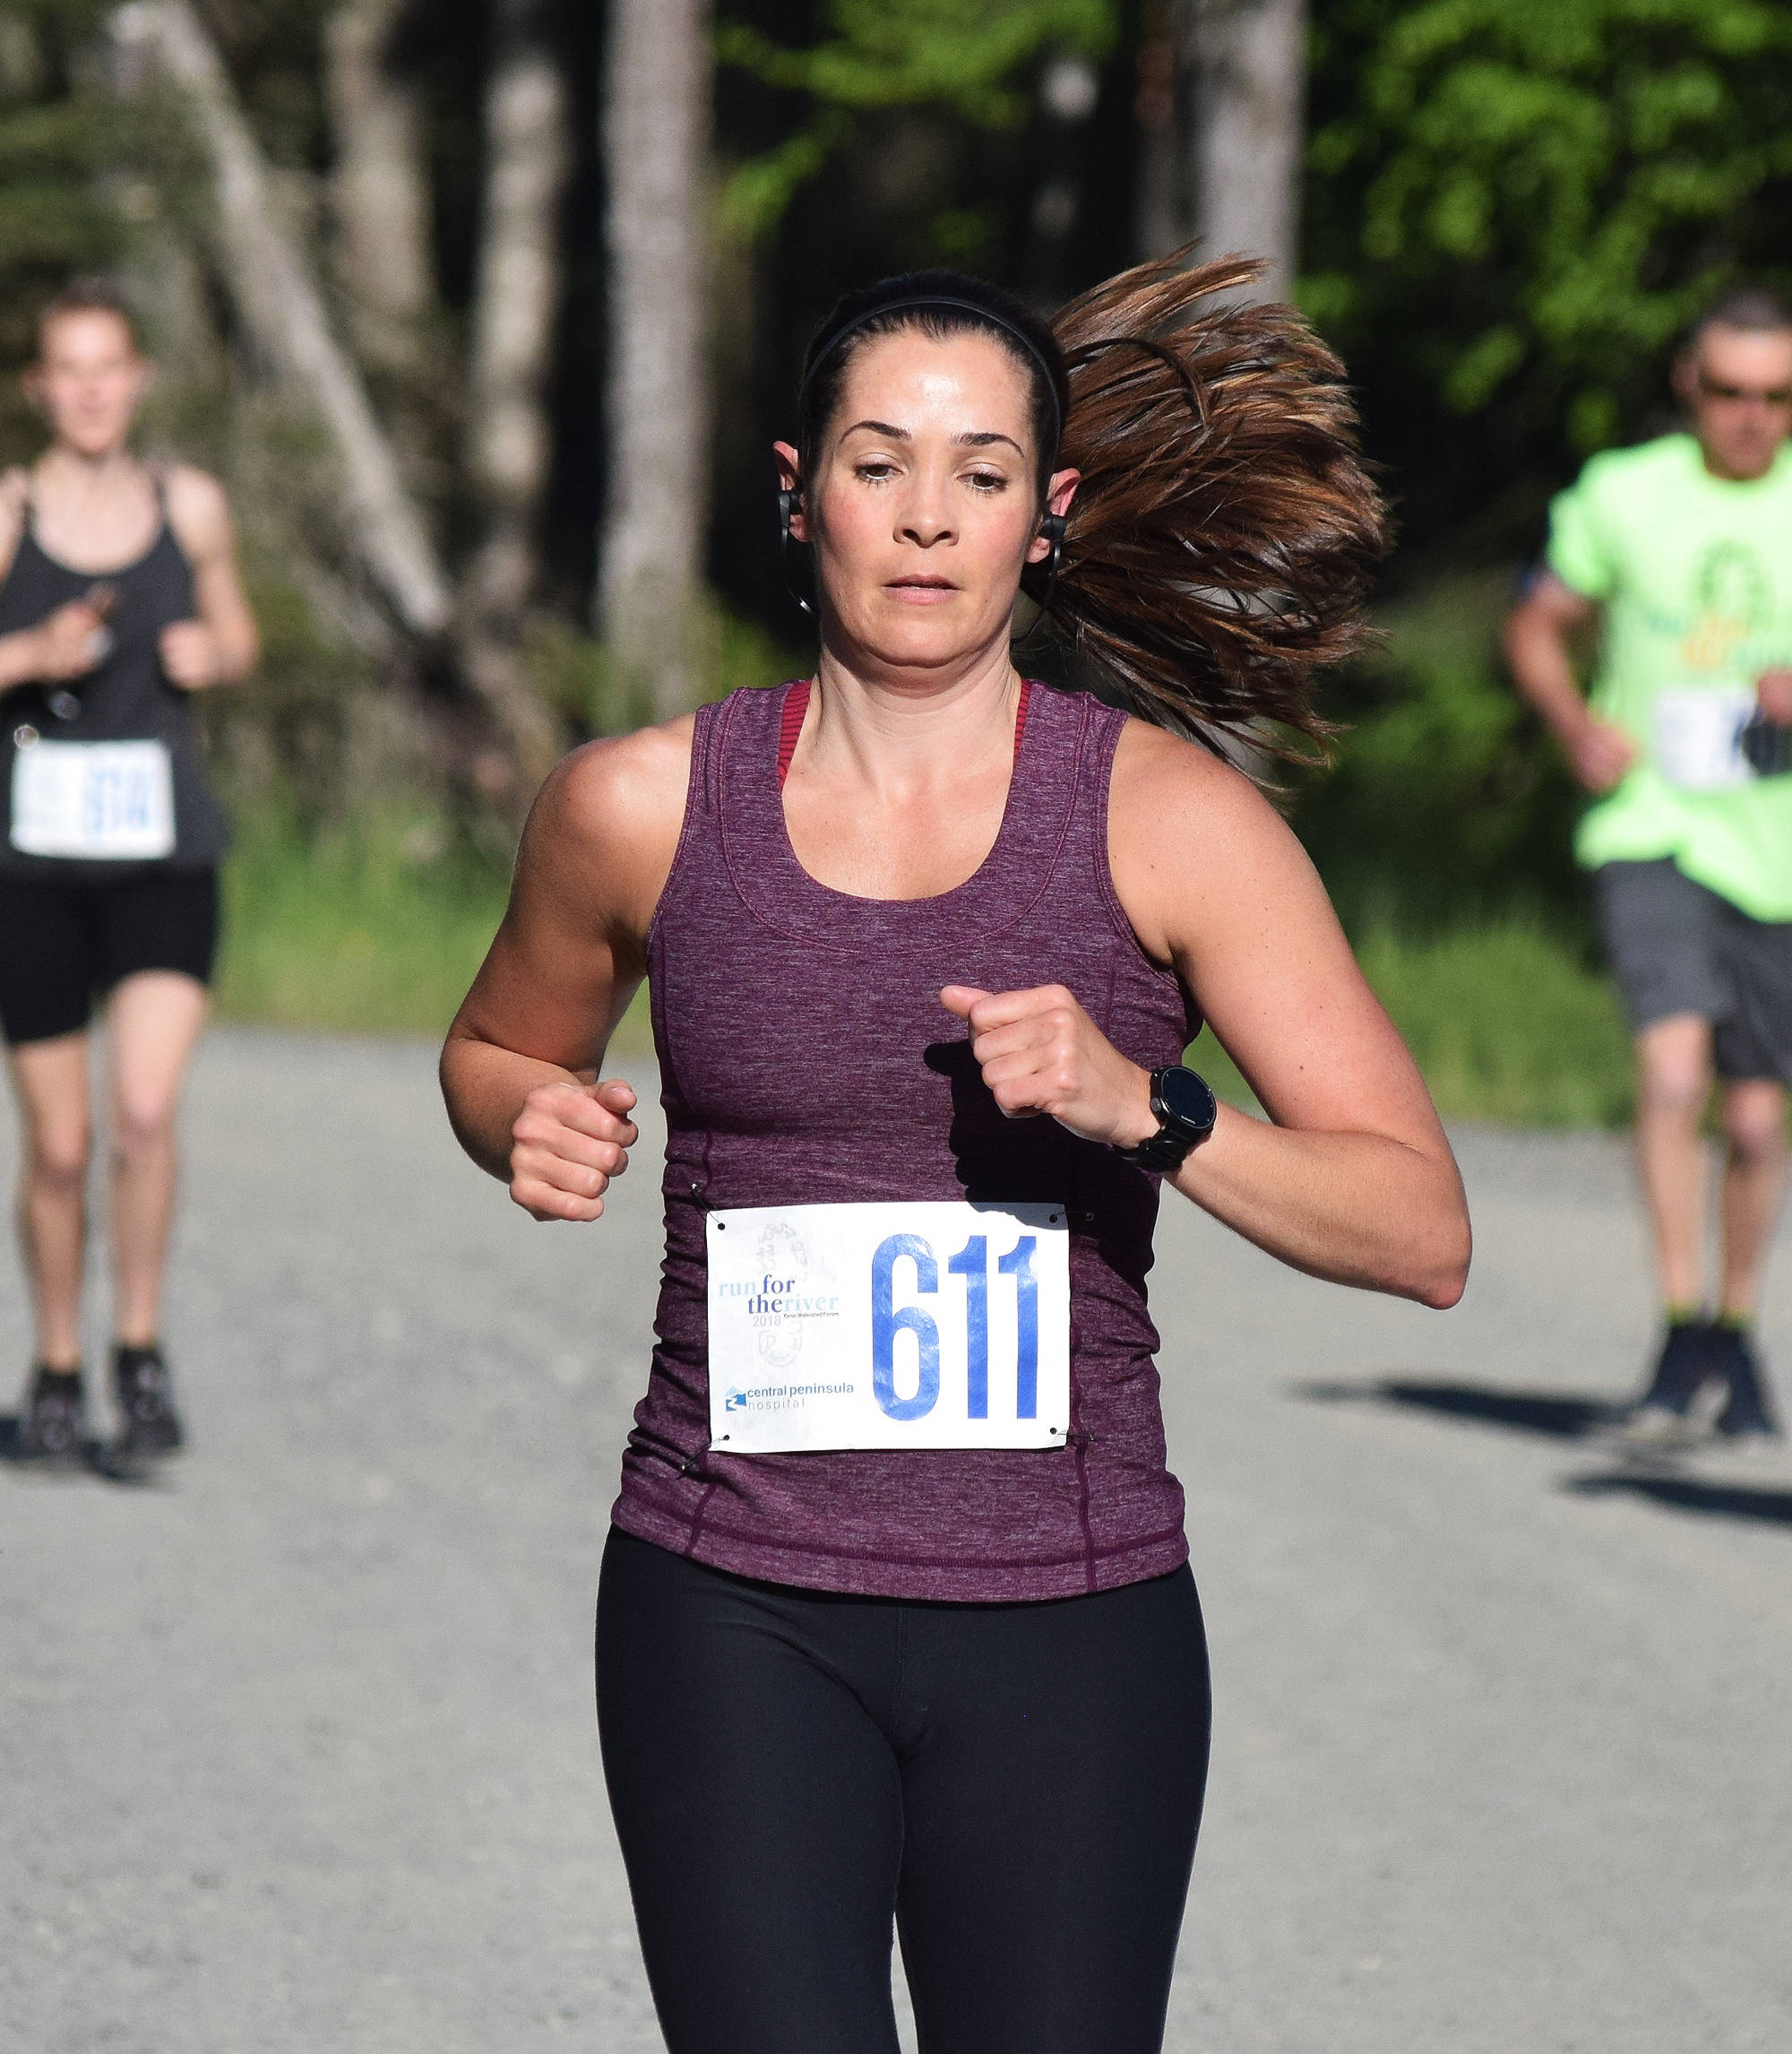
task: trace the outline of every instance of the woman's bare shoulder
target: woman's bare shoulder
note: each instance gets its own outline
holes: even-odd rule
[[[1116,752],[1110,793],[1111,828],[1142,853],[1167,842],[1182,848],[1247,840],[1276,844],[1293,837],[1280,814],[1254,780],[1210,747],[1168,732],[1136,717],[1127,721]]]
[[[1192,928],[1205,926],[1211,899],[1220,895],[1234,906],[1247,901],[1265,908],[1289,894],[1305,901],[1318,887],[1308,859],[1286,820],[1250,777],[1211,750],[1135,718],[1127,722],[1116,753],[1110,790],[1108,848],[1115,888],[1144,946],[1163,961],[1176,954]]]
[[[14,465],[0,472],[0,578],[9,572],[22,534],[30,487],[29,471]]]
[[[222,482],[206,471],[185,463],[170,463],[160,470],[169,523],[189,556],[203,556],[228,547],[231,531],[228,496]]]
[[[670,870],[683,824],[695,721],[692,713],[623,736],[600,738],[573,751],[549,775],[535,802],[524,839],[522,868],[549,880],[561,879],[586,893],[596,880],[615,917],[643,934]]]

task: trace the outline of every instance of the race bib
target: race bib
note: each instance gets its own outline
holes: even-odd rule
[[[21,852],[37,856],[100,860],[153,860],[171,854],[176,844],[171,761],[165,745],[154,740],[79,743],[18,738],[11,789],[11,842]]]
[[[833,1204],[718,1211],[707,1218],[710,1408],[712,1446],[738,1454],[851,1449],[1040,1448],[1064,1446],[1069,1428],[1069,1230],[1063,1204],[950,1203]]]
[[[1664,688],[1654,700],[1655,763],[1665,781],[1686,791],[1702,792],[1732,789],[1752,781],[1755,773],[1743,750],[1742,736],[1757,709],[1756,692],[1748,686],[1695,686]]]

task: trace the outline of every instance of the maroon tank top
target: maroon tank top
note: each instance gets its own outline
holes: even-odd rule
[[[697,714],[682,837],[649,936],[649,976],[667,1125],[666,1244],[651,1376],[625,1454],[615,1523],[634,1536],[736,1574],[840,1592],[951,1601],[1041,1600],[1101,1590],[1170,1571],[1186,1558],[1181,1488],[1167,1471],[1146,1290],[1159,1181],[1047,1118],[1007,1120],[983,1083],[962,1022],[939,1005],[939,988],[953,981],[996,991],[1062,982],[1120,1050],[1147,1067],[1178,1060],[1199,1022],[1176,976],[1144,954],[1113,892],[1106,845],[1112,756],[1126,717],[1087,695],[1033,690],[998,838],[979,870],[952,892],[909,902],[856,898],[820,885],[798,863],[785,826],[779,769],[788,687],[742,691]],[[707,1370],[705,1218],[709,1209],[806,1204],[960,1199],[1064,1202],[1071,1215],[1071,1431],[1066,1446],[1043,1450],[855,1451],[745,1456],[711,1452]]]

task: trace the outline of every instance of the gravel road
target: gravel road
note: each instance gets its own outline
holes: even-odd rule
[[[190,1096],[188,1182],[168,1328],[194,1446],[151,1487],[0,1471],[0,2042],[8,2054],[650,2054],[658,2047],[600,1782],[590,1696],[590,1607],[620,1445],[644,1377],[657,1261],[657,1177],[642,1159],[597,1229],[535,1228],[452,1149],[424,1048],[228,1031],[208,1043]],[[1739,2054],[1792,2047],[1792,1462],[1710,1454],[1657,1472],[1624,1468],[1591,1429],[1636,1376],[1650,1336],[1643,1246],[1615,1143],[1469,1132],[1458,1137],[1478,1223],[1478,1262],[1463,1307],[1443,1316],[1321,1286],[1281,1270],[1184,1205],[1167,1212],[1155,1282],[1173,1462],[1189,1489],[1193,1549],[1213,1644],[1218,1712],[1213,1776],[1167,2041],[1175,2054]],[[1792,1263],[1782,1250],[1765,1334],[1792,1401]],[[0,1288],[0,1356],[22,1368],[28,1337],[15,1274]]]

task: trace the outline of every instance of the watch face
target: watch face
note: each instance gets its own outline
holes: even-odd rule
[[[1214,1095],[1205,1082],[1195,1073],[1181,1066],[1167,1068],[1159,1076],[1158,1095],[1167,1115],[1185,1130],[1203,1134],[1211,1129],[1218,1113]]]

